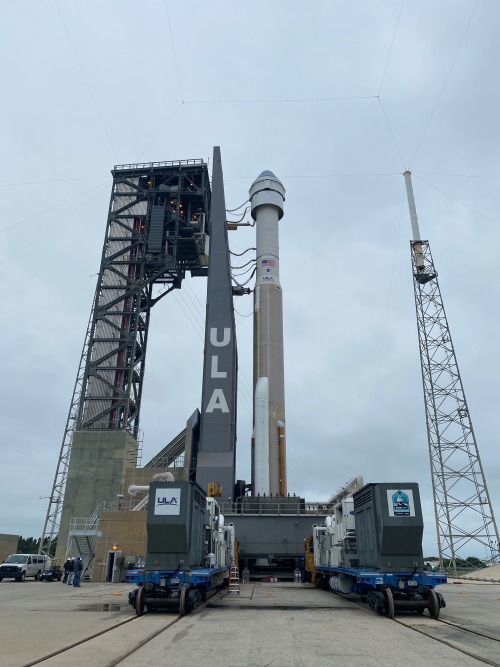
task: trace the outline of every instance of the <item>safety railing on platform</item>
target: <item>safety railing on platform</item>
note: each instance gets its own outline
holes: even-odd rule
[[[222,514],[227,515],[233,514],[256,515],[298,515],[323,515],[327,514],[331,511],[326,503],[314,502],[305,502],[298,498],[293,502],[296,499],[281,497],[260,499],[251,497],[247,497],[234,503],[220,502],[216,499],[221,509]]]
[[[113,170],[133,170],[151,168],[157,167],[180,166],[196,165],[198,164],[202,165],[207,163],[202,159],[187,159],[185,160],[165,161],[157,162],[153,162],[129,164],[115,165]]]

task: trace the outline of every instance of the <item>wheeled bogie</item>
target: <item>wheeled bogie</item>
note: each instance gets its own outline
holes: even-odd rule
[[[157,571],[153,572],[129,570],[126,577],[127,581],[138,583],[140,587],[129,593],[129,604],[134,607],[138,616],[142,616],[145,611],[153,612],[159,609],[171,609],[183,616],[189,613],[206,600],[207,593],[225,584],[228,576],[228,567],[188,571]]]
[[[432,618],[437,619],[441,608],[445,606],[444,598],[434,590],[436,586],[447,583],[446,575],[433,571],[429,564],[424,565],[422,553],[423,522],[418,485],[414,483],[375,483],[363,485],[361,477],[357,477],[330,499],[330,512],[323,525],[314,525],[312,536],[306,540],[307,571],[318,587],[343,595],[355,594],[375,612],[394,618],[394,613],[406,611],[421,614],[426,610]]]
[[[415,612],[421,615],[427,609],[431,618],[438,619],[440,608],[446,606],[443,597],[434,591],[435,586],[447,582],[446,576],[438,573],[424,572],[403,573],[371,572],[341,568],[316,567],[316,585],[320,588],[344,595],[351,593],[360,596],[362,601],[366,601],[369,607],[376,612],[394,618],[395,612]]]

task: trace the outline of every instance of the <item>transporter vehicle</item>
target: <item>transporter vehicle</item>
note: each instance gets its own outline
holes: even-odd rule
[[[41,581],[61,581],[63,573],[60,563],[60,559],[51,559],[50,563],[44,568],[42,572],[40,577]]]
[[[396,612],[407,611],[422,614],[427,609],[431,618],[436,619],[445,603],[443,596],[435,591],[436,586],[448,582],[445,574],[425,570],[422,553],[423,524],[418,483],[369,483],[354,491],[349,490],[349,485],[331,499],[331,514],[325,521],[325,526],[313,526],[313,536],[306,541],[306,566],[315,585],[342,595],[356,594],[377,613],[393,618]]]
[[[47,556],[35,554],[14,554],[9,556],[0,566],[0,581],[7,578],[12,578],[18,581],[23,581],[28,577],[32,577],[36,580],[40,579],[42,572],[49,563],[51,559]]]
[[[234,528],[232,524],[226,525],[214,498],[207,498],[202,488],[194,482],[180,481],[163,481],[150,483],[147,523],[147,551],[145,568],[125,571],[125,580],[130,583],[136,583],[139,587],[129,594],[129,604],[134,607],[139,617],[146,611],[170,608],[185,616],[205,599],[208,592],[228,583],[229,571],[234,558]]]

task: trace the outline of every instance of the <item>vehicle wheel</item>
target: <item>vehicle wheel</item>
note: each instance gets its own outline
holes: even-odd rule
[[[389,619],[394,619],[394,601],[392,591],[388,588],[384,590],[385,600],[385,614]]]
[[[23,572],[21,575],[20,579],[19,580],[23,582],[25,581],[26,577],[25,573]]]
[[[35,582],[36,581],[40,581],[41,577],[40,576],[40,572],[37,572],[34,577]]]
[[[179,612],[182,617],[189,613],[189,602],[188,587],[184,584],[181,589],[180,596],[180,605]]]
[[[145,591],[142,585],[138,590],[136,595],[135,604],[136,614],[141,617],[144,613],[145,607]]]
[[[3,577],[0,577],[0,583],[3,579]]]
[[[201,604],[202,600],[202,595],[200,590],[196,588],[194,590],[190,591],[189,600],[189,607],[194,610],[195,609]]]
[[[440,610],[440,606],[439,599],[437,595],[434,590],[429,590],[429,614],[431,618],[435,620],[439,618]]]

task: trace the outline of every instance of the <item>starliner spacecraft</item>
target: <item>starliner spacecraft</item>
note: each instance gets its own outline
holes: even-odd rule
[[[256,228],[256,279],[254,295],[254,427],[252,447],[252,486],[254,495],[285,494],[287,489],[286,474],[285,408],[284,387],[283,320],[282,293],[279,275],[279,237],[278,224],[283,216],[285,195],[285,188],[279,179],[270,171],[264,171],[253,183],[249,191],[252,215]]]

